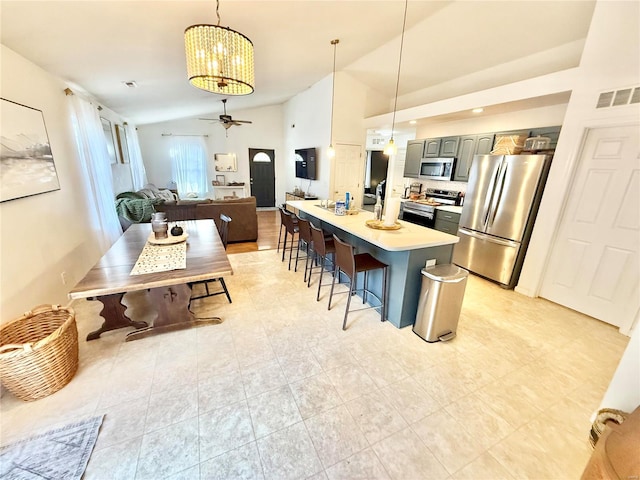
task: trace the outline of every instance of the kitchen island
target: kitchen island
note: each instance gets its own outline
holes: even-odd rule
[[[451,262],[454,245],[458,242],[458,237],[400,220],[398,221],[401,226],[398,230],[378,230],[367,227],[366,221],[374,218],[371,212],[361,210],[355,215],[336,216],[333,209],[322,208],[318,199],[304,201],[288,201],[287,204],[298,210],[301,217],[309,220],[316,226],[335,234],[342,240],[354,245],[357,253],[369,253],[379,260],[389,265],[387,292],[387,320],[399,328],[414,324],[416,315],[422,278],[421,271],[427,260],[434,259],[437,264],[446,264]],[[381,294],[382,282],[382,272],[374,271],[369,273],[369,288],[377,294]],[[359,279],[358,288],[362,288],[362,279]]]

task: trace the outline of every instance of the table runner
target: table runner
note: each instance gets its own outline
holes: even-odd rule
[[[137,275],[161,272],[179,269],[186,269],[186,242],[182,242],[169,245],[155,245],[147,242],[139,256],[131,272],[131,275]]]

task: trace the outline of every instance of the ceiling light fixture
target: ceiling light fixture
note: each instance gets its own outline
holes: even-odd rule
[[[219,0],[216,0],[216,13],[218,21],[217,25],[199,24],[190,26],[185,31],[185,49],[189,82],[196,87],[210,92],[226,95],[244,95],[251,94],[254,90],[254,50],[253,45],[249,38],[242,34],[227,27],[220,27]]]
[[[484,111],[483,108],[475,108],[471,111],[474,113],[482,113]]]
[[[332,89],[331,112],[330,135],[330,144],[328,148],[327,153],[328,157],[331,158],[335,157],[335,149],[333,145],[333,118],[334,108],[335,86],[336,57],[337,44],[339,43],[339,39],[334,39],[329,43],[334,46],[333,59]]]
[[[409,122],[412,126],[413,125],[417,124],[417,121],[416,120],[412,120]]]
[[[396,87],[395,96],[393,116],[392,124],[391,137],[389,141],[384,150],[384,154],[389,155],[395,155],[397,152],[397,147],[394,141],[393,131],[395,126],[395,122],[397,102],[400,74],[404,37],[406,23],[408,0],[405,0],[405,5],[403,23],[401,37],[398,67]]]

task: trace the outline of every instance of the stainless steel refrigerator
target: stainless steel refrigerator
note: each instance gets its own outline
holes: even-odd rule
[[[491,279],[508,288],[513,288],[517,282],[524,258],[551,162],[551,155],[476,155],[473,160],[469,174],[469,181],[459,225],[458,234],[460,241],[455,247],[453,255],[453,263],[484,277]]]

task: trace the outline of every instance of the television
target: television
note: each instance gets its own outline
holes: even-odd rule
[[[308,148],[304,149],[295,149],[295,174],[296,178],[315,180],[316,178],[316,148]]]

